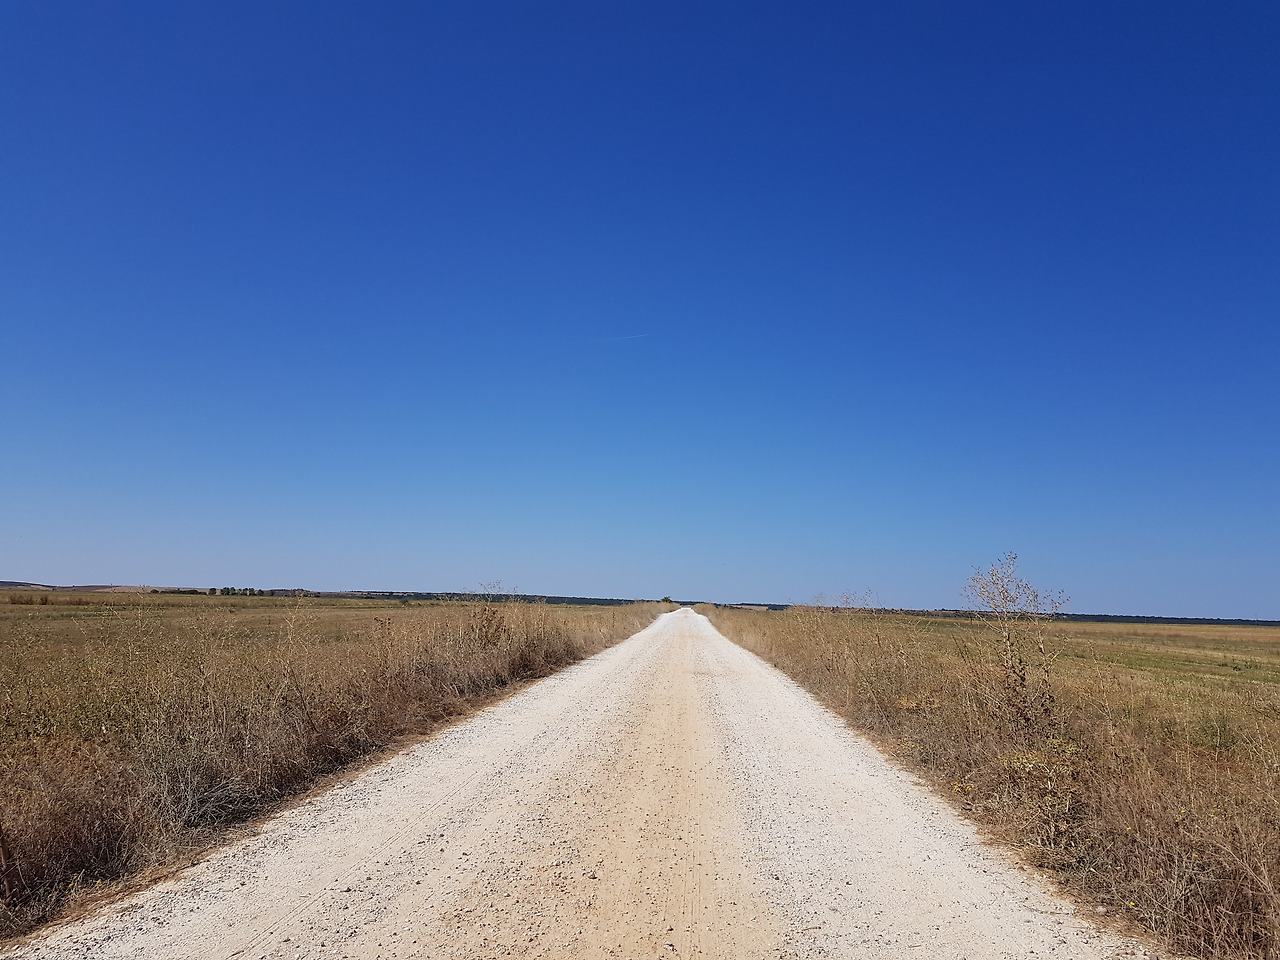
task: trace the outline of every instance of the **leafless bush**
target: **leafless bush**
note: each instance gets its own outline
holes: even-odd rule
[[[1012,729],[1029,741],[1055,733],[1054,697],[1051,685],[1050,669],[1054,658],[1046,649],[1045,624],[1053,619],[1065,604],[1067,598],[1060,592],[1043,592],[1018,575],[1016,554],[1009,552],[984,570],[977,570],[969,580],[965,593],[977,606],[977,618],[988,628],[988,635],[993,639],[999,672],[995,682],[987,685],[987,701],[991,711]],[[970,647],[964,650],[972,665],[981,670],[982,663],[974,663]]]

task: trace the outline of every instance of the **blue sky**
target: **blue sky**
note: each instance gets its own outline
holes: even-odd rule
[[[0,14],[0,578],[42,581],[447,590],[499,579],[526,592],[780,602],[867,588],[893,606],[953,607],[972,568],[1014,549],[1029,579],[1068,592],[1074,611],[1280,619],[1280,9],[1272,4],[1065,4],[67,3],[5,0]]]

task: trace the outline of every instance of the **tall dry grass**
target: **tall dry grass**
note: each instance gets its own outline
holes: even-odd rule
[[[1224,630],[1048,623],[1044,657],[1035,652],[1024,689],[1035,710],[1009,710],[1010,657],[1000,635],[976,621],[896,616],[870,609],[805,607],[776,612],[708,608],[707,613],[724,634],[781,669],[956,800],[973,817],[1018,846],[1086,902],[1145,927],[1174,949],[1201,957],[1280,959],[1280,630],[1259,627]]]
[[[46,606],[0,618],[0,937],[19,933],[55,914],[84,891],[146,867],[175,862],[215,838],[217,830],[307,788],[317,777],[456,714],[515,681],[544,675],[636,632],[659,611],[651,604],[587,609],[498,602],[413,606],[297,601],[116,600],[67,614]]]

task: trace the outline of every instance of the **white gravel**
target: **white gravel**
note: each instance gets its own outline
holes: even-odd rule
[[[720,636],[704,617],[682,609],[602,654],[551,677],[266,824],[257,835],[221,849],[178,877],[40,936],[9,955],[24,958],[179,958],[622,957],[1097,958],[1146,955],[1142,948],[1096,929],[1037,878],[979,839],[974,828],[776,671]]]

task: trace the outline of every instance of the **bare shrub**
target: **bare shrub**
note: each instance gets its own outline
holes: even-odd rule
[[[984,570],[978,570],[970,577],[964,594],[977,604],[977,618],[987,627],[994,644],[999,673],[994,682],[988,685],[988,704],[993,713],[1013,730],[1029,740],[1053,734],[1055,721],[1050,673],[1053,657],[1046,650],[1045,622],[1052,621],[1065,604],[1067,598],[1060,592],[1043,592],[1018,575],[1016,554],[1009,552]],[[966,657],[974,664],[970,648],[965,648]]]

